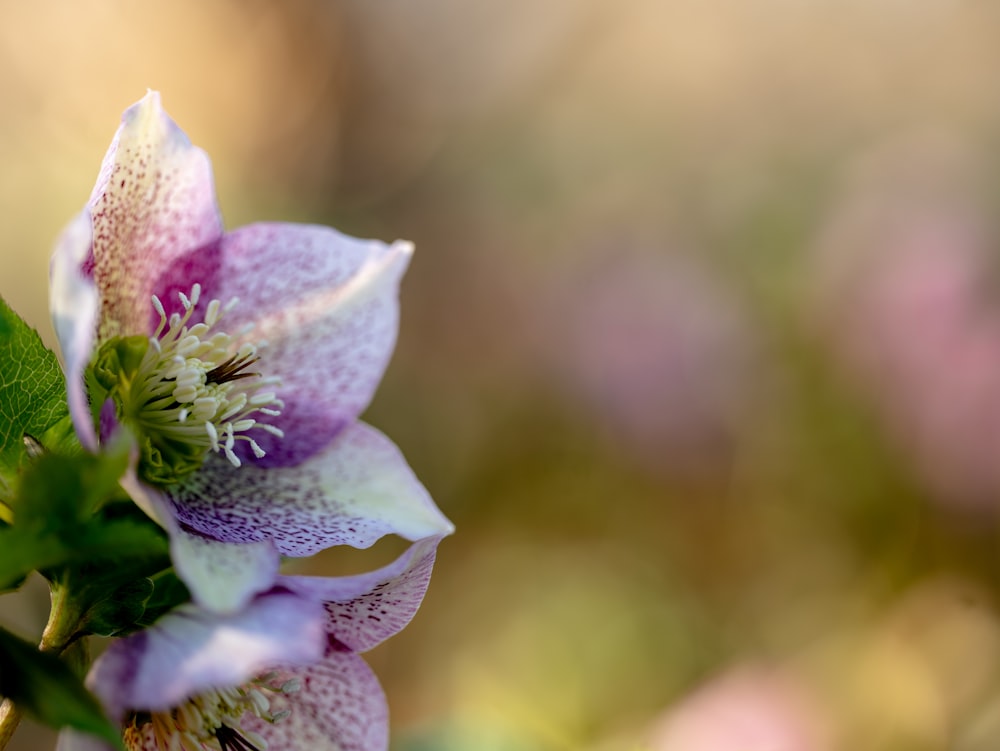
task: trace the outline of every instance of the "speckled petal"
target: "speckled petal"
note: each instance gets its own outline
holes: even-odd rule
[[[280,556],[270,540],[250,542],[221,542],[184,528],[175,518],[170,501],[161,490],[151,487],[137,478],[134,461],[121,480],[121,485],[139,507],[166,530],[170,536],[171,556],[176,572],[190,590],[193,600],[206,609],[222,613],[231,613],[245,606],[252,596],[273,586],[280,564]]]
[[[388,710],[384,694],[376,677],[363,659],[356,655],[340,652],[330,652],[322,661],[311,666],[284,671],[280,678],[298,678],[303,686],[300,692],[271,699],[271,712],[290,710],[290,715],[277,723],[271,724],[250,715],[245,716],[243,727],[258,733],[267,741],[269,751],[385,751],[388,747]]]
[[[424,597],[430,579],[440,536],[417,542],[395,561],[382,569],[360,575],[345,577],[281,576],[278,580],[278,584],[310,599],[324,602],[329,618],[326,629],[345,648],[354,652],[367,651],[402,630],[415,615]]]
[[[237,686],[275,665],[300,665],[313,663],[320,659],[325,648],[324,614],[321,606],[290,593],[272,593],[255,598],[245,610],[230,616],[209,613],[192,605],[182,606],[163,617],[152,626],[123,639],[113,641],[91,669],[86,684],[102,702],[111,717],[120,719],[126,710],[164,711],[207,689]]]
[[[280,567],[280,556],[270,540],[247,543],[220,542],[179,528],[170,533],[171,555],[176,572],[188,587],[195,602],[207,609],[222,613],[232,613],[242,608],[256,594],[271,587]]]
[[[394,444],[378,431],[359,422],[346,427],[323,451],[299,466],[264,469],[246,465],[237,469],[213,453],[200,470],[182,485],[167,490],[178,521],[209,537],[234,543],[271,539],[281,555],[306,556],[335,545],[347,545],[366,548],[390,532],[411,540],[450,534],[454,527],[439,511]]]
[[[79,439],[87,449],[97,450],[97,438],[85,388],[83,374],[91,356],[96,330],[99,301],[97,289],[92,273],[92,231],[90,213],[86,209],[64,230],[57,243],[50,265],[50,312],[62,354],[70,414]]]
[[[203,286],[203,299],[240,300],[219,326],[230,333],[252,326],[245,340],[268,343],[260,349],[259,372],[283,380],[277,392],[286,405],[281,415],[267,421],[286,432],[283,441],[257,430],[255,437],[268,453],[259,461],[247,450],[241,456],[261,466],[287,466],[299,463],[318,451],[346,424],[354,421],[370,401],[393,351],[398,327],[398,286],[412,253],[412,245],[402,241],[388,245],[376,240],[358,240],[326,227],[263,222],[229,232],[216,247],[176,260],[157,285],[157,293],[169,312],[178,310],[178,292],[188,292],[194,280]]]
[[[147,333],[150,319],[150,298],[156,280],[177,257],[218,240],[222,232],[209,159],[203,151],[195,147],[161,107],[159,93],[151,92],[124,113],[122,123],[104,160],[96,186],[88,203],[93,223],[92,271],[100,293],[101,306],[98,335],[102,341],[113,335]]]

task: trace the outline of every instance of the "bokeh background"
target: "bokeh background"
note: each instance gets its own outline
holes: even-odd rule
[[[415,240],[418,252],[404,282],[399,348],[366,418],[394,438],[459,532],[444,544],[424,608],[406,631],[369,656],[390,697],[394,751],[829,751],[836,749],[992,751],[1000,746],[1000,539],[1000,86],[1000,4],[958,0],[357,0],[90,2],[0,2],[0,294],[52,343],[46,308],[47,261],[54,237],[85,202],[121,111],[151,87],[161,90],[165,107],[214,161],[220,203],[229,227],[267,218],[332,224],[355,235]],[[0,620],[28,638],[39,634],[48,607],[43,586],[36,582],[0,603]],[[368,552],[330,551],[298,570],[337,573],[389,561],[403,546],[388,540]],[[52,735],[26,722],[11,748],[51,748]]]

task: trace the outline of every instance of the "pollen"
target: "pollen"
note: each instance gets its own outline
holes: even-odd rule
[[[144,751],[155,748],[159,751],[267,751],[268,743],[261,735],[242,726],[247,717],[255,717],[271,724],[280,722],[288,716],[289,711],[271,712],[271,702],[275,695],[294,693],[298,685],[272,685],[270,676],[264,676],[238,687],[206,691],[191,698],[172,710],[160,712],[133,712],[123,730],[123,740],[128,751]]]
[[[262,458],[266,453],[249,431],[260,430],[280,438],[284,433],[267,420],[280,414],[284,405],[273,390],[281,384],[278,378],[264,376],[258,369],[261,359],[256,345],[245,340],[251,332],[245,328],[232,336],[219,328],[220,320],[239,303],[235,298],[224,305],[214,298],[206,305],[201,322],[191,323],[201,298],[201,286],[195,283],[189,294],[178,294],[184,312],[167,315],[162,302],[154,295],[151,302],[160,319],[152,337],[122,337],[104,344],[95,373],[116,399],[120,419],[139,433],[143,452],[142,468],[149,481],[172,483],[197,468],[209,451],[221,454],[236,468],[243,462],[234,450],[238,441],[245,442],[255,457]]]

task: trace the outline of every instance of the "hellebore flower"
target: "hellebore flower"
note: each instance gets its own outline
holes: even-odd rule
[[[179,607],[145,630],[113,642],[93,666],[87,678],[87,686],[98,696],[110,717],[122,724],[124,742],[129,751],[213,751],[242,750],[377,751],[388,747],[388,709],[377,679],[358,652],[366,651],[403,629],[419,608],[429,580],[439,538],[429,538],[415,544],[396,561],[375,572],[353,577],[279,577],[275,588],[254,597],[243,611],[229,615],[207,612],[191,604]],[[62,732],[59,751],[105,750],[105,743],[74,731]]]
[[[272,584],[281,556],[305,556],[334,545],[368,546],[389,532],[413,541],[453,531],[392,442],[357,418],[370,401],[394,347],[398,321],[398,285],[413,249],[409,243],[353,239],[326,227],[260,222],[225,234],[215,200],[210,162],[162,110],[158,93],[151,92],[125,113],[87,206],[62,234],[52,258],[51,310],[64,361],[71,417],[80,440],[90,451],[121,425],[136,439],[137,467],[123,484],[138,504],[170,532],[174,565],[202,607],[233,613]]]

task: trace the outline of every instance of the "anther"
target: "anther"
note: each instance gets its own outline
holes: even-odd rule
[[[119,379],[118,406],[121,420],[132,421],[137,429],[148,436],[151,455],[140,467],[149,472],[145,479],[164,484],[175,482],[200,466],[199,450],[220,452],[237,468],[243,463],[234,448],[237,440],[247,442],[247,449],[260,459],[265,451],[247,432],[259,427],[276,436],[281,434],[256,421],[276,417],[284,406],[273,388],[281,379],[263,376],[254,368],[260,360],[257,345],[214,328],[221,318],[238,303],[237,297],[224,304],[218,300],[208,300],[201,322],[191,322],[198,311],[203,289],[195,283],[188,292],[176,293],[182,310],[168,314],[160,297],[153,296],[149,299],[160,320],[136,372],[123,373]],[[111,342],[111,346],[125,348],[126,344]]]

